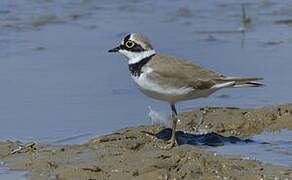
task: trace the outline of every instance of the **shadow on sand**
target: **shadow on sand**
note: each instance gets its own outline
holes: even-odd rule
[[[217,146],[221,146],[225,145],[229,143],[233,144],[238,143],[251,143],[255,141],[248,139],[241,139],[237,137],[233,136],[224,136],[214,132],[203,134],[197,134],[186,133],[181,131],[177,131],[176,134],[176,140],[178,145],[188,144],[191,145],[198,145]],[[161,130],[161,131],[153,135],[157,138],[165,141],[170,140],[171,136],[172,130],[171,128],[166,128]]]

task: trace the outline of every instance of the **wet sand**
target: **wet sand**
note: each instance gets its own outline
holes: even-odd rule
[[[28,176],[32,179],[292,179],[292,168],[272,165],[253,160],[246,160],[239,157],[231,156],[223,156],[209,151],[205,151],[201,146],[181,145],[169,150],[163,148],[167,143],[148,134],[157,134],[161,129],[161,127],[155,126],[139,126],[141,127],[126,128],[111,134],[95,138],[84,144],[76,145],[57,145],[57,146],[37,144],[30,144],[25,148],[17,151],[19,142],[12,142],[8,141],[0,143],[1,164],[15,170],[29,170]],[[191,133],[196,133],[199,129],[205,131],[218,133],[227,136],[231,135],[242,138],[247,138],[265,131],[276,131],[284,128],[290,130],[292,129],[292,105],[282,105],[278,106],[252,109],[224,108],[205,108],[183,113],[179,115],[181,122],[178,129]],[[201,122],[198,129],[198,118]]]

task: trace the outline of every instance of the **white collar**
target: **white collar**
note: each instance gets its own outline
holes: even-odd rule
[[[155,50],[149,50],[147,51],[136,53],[136,56],[132,58],[129,58],[129,55],[128,57],[129,59],[128,64],[134,64],[142,60],[143,59],[153,55],[156,53]]]

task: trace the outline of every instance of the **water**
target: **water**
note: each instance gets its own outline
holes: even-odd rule
[[[5,167],[0,166],[0,179],[3,180],[25,180],[27,179],[26,174],[26,172],[22,171],[12,171]]]
[[[267,163],[284,166],[292,167],[292,143],[291,139],[292,135],[292,131],[282,130],[283,131],[273,133],[269,132],[265,132],[252,138],[256,142],[252,143],[230,144],[230,145],[218,147],[210,149],[217,152],[220,154],[238,155],[246,159],[250,159],[259,160]]]
[[[179,111],[206,106],[225,106],[256,107],[277,104],[288,103],[292,101],[291,91],[292,81],[291,75],[292,35],[291,26],[283,24],[275,24],[273,21],[292,18],[292,3],[287,0],[236,1],[226,0],[217,1],[203,0],[192,1],[154,0],[145,1],[89,0],[60,1],[54,0],[1,0],[0,5],[0,82],[1,86],[0,97],[2,103],[0,105],[1,139],[17,139],[27,141],[33,140],[45,143],[77,143],[85,141],[90,137],[107,133],[124,127],[150,123],[147,116],[149,104],[155,110],[168,112],[169,108],[167,104],[146,98],[138,91],[129,76],[126,59],[118,55],[107,54],[107,50],[119,44],[123,36],[130,32],[141,32],[145,34],[151,39],[156,50],[191,60],[196,63],[228,75],[253,76],[264,77],[267,86],[263,88],[237,89],[231,89],[223,90],[205,99],[182,103],[178,107]],[[252,18],[252,25],[249,31],[244,35],[238,32],[240,26],[241,10],[241,3],[246,3],[247,14]]]

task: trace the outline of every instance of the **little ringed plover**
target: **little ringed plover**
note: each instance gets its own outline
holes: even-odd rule
[[[218,90],[223,88],[232,87],[256,87],[261,86],[264,84],[258,81],[262,78],[250,77],[252,78],[229,77],[203,68],[199,66],[183,60],[170,56],[157,53],[153,48],[149,40],[143,34],[133,33],[128,35],[124,38],[119,46],[107,51],[110,52],[119,52],[128,58],[128,65],[131,76],[137,86],[145,95],[155,99],[165,101],[169,103],[172,111],[172,134],[170,144],[171,147],[175,146],[175,132],[178,119],[175,104],[178,102],[195,99],[208,96]]]

